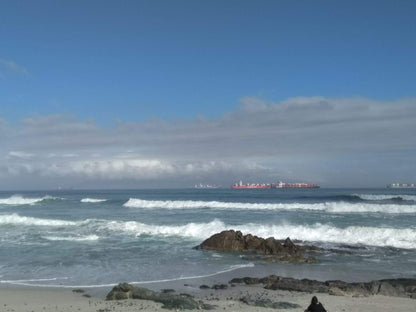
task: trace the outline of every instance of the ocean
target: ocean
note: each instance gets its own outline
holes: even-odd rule
[[[405,277],[416,278],[416,190],[406,189],[269,189],[247,190],[217,189],[152,189],[148,190],[89,190],[0,192],[0,285],[8,287],[15,285],[74,287],[106,287],[122,282],[144,283],[210,276],[243,268],[253,271],[300,278],[339,279],[350,281]],[[272,236],[279,239],[288,237],[326,248],[325,252],[317,255],[317,264],[295,264],[269,263],[239,254],[192,249],[211,235],[226,229],[234,229],[266,238]]]

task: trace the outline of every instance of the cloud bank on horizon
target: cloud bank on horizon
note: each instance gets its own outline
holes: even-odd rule
[[[117,122],[112,128],[99,127],[93,120],[81,120],[75,116],[61,115],[45,115],[29,116],[15,125],[0,117],[0,139],[2,143],[0,171],[0,188],[5,189],[73,187],[186,187],[200,182],[221,184],[225,186],[240,179],[253,182],[273,182],[279,180],[314,182],[326,186],[344,187],[351,186],[381,186],[394,181],[414,181],[416,169],[416,98],[405,98],[392,101],[378,101],[366,98],[298,97],[275,103],[256,97],[244,97],[237,109],[215,119],[200,118],[170,121],[155,119],[144,122]]]

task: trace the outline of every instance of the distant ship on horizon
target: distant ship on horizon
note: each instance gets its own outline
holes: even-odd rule
[[[287,188],[319,188],[321,187],[316,184],[304,183],[289,183],[280,181],[276,183],[248,183],[244,184],[241,180],[239,182],[232,185],[231,188],[234,189],[267,189],[274,188],[278,189]]]
[[[387,188],[416,188],[416,183],[393,183],[388,185],[387,184]]]
[[[221,185],[213,184],[206,184],[198,183],[200,184],[195,184],[194,188],[201,189],[210,189],[221,188]]]

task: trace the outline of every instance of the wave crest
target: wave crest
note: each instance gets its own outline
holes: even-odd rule
[[[250,233],[265,238],[270,237],[274,237],[278,239],[283,239],[287,237],[304,241],[327,243],[335,243],[355,245],[366,245],[383,247],[388,246],[399,248],[410,249],[416,248],[416,229],[406,229],[384,228],[351,226],[344,228],[338,228],[327,224],[301,225],[284,224],[280,225],[267,225],[250,223],[241,225],[228,225],[220,220],[216,219],[208,223],[190,223],[183,225],[153,225],[132,221],[125,222],[117,221],[111,221],[106,226],[109,230],[129,233],[137,236],[144,235],[171,236],[178,236],[200,240],[204,240],[214,234],[229,229],[239,230],[246,234]]]
[[[50,196],[46,196],[37,198],[26,198],[19,195],[14,195],[8,198],[0,198],[0,204],[7,205],[33,205],[40,202],[47,200],[52,200],[61,199],[59,198]]]
[[[103,199],[89,198],[84,198],[79,202],[86,203],[96,203],[103,202],[107,201],[107,199]]]
[[[223,209],[229,209],[268,210],[309,210],[324,211],[332,213],[391,213],[395,214],[404,213],[416,213],[416,205],[383,204],[367,203],[330,202],[320,203],[245,203],[231,202],[209,201],[194,201],[190,200],[182,201],[174,201],[144,200],[136,198],[131,198],[123,205],[130,208],[155,209],[196,209],[200,208]]]
[[[29,226],[33,225],[38,226],[73,226],[78,224],[77,222],[71,221],[60,220],[48,219],[44,219],[31,217],[21,216],[17,214],[13,214],[9,215],[0,215],[0,224],[3,225],[9,224],[10,225],[22,225]]]
[[[409,201],[416,201],[416,195],[411,195],[391,194],[353,194],[353,196],[356,196],[364,200],[373,201],[392,200],[399,199]]]

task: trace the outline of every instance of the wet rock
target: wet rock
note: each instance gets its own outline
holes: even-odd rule
[[[245,240],[243,234],[239,231],[229,230],[231,231],[225,231],[213,235],[198,246],[194,249],[202,249],[222,251],[228,251],[226,252],[235,251],[241,251],[245,250],[245,245],[246,247]]]
[[[244,252],[263,256],[260,258],[265,261],[278,262],[303,263],[308,263],[315,262],[317,259],[305,255],[305,251],[315,251],[318,249],[313,246],[304,246],[296,245],[288,238],[283,241],[270,237],[266,239],[249,234],[243,235],[241,231],[228,230],[213,235],[194,248],[196,249],[215,250],[225,252]]]
[[[136,287],[132,285],[125,283],[121,283],[113,288],[105,299],[110,300],[135,299],[149,300],[161,303],[163,304],[163,308],[170,309],[200,309],[204,306],[199,302],[195,301],[191,296],[182,294],[180,295],[169,293],[157,292],[144,288]]]

